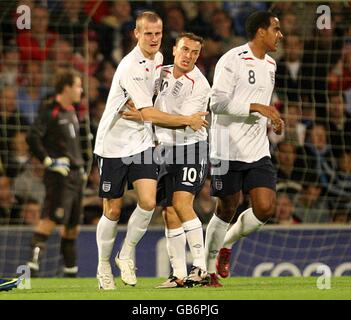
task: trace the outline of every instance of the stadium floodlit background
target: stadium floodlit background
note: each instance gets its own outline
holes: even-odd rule
[[[170,1],[109,1],[91,0],[1,1],[0,5],[0,276],[15,275],[17,266],[25,263],[30,254],[30,241],[33,228],[38,222],[45,193],[42,181],[44,167],[32,157],[25,139],[41,102],[53,93],[52,78],[57,70],[72,67],[84,76],[84,98],[77,110],[82,128],[91,129],[92,141],[85,141],[86,152],[91,152],[98,124],[101,117],[114,73],[120,61],[136,44],[133,33],[135,15],[141,10],[150,9],[159,13],[165,22],[162,49],[166,65],[172,62],[172,46],[177,34],[183,31],[191,31],[205,38],[205,44],[197,64],[211,84],[215,65],[220,56],[232,47],[245,43],[244,20],[253,11],[271,9],[278,15],[285,38],[273,56],[277,62],[276,85],[272,102],[283,115],[286,126],[284,136],[277,136],[269,130],[272,156],[278,171],[276,216],[262,230],[235,244],[232,276],[286,275],[307,276],[315,273],[319,264],[326,264],[335,275],[351,275],[351,23],[351,4],[347,2],[323,2],[330,10],[330,28],[317,29],[319,3],[314,2]],[[82,234],[78,238],[79,276],[95,277],[97,261],[97,251],[95,241],[95,227],[102,212],[102,202],[97,196],[99,177],[96,163],[93,162],[83,200],[84,210]],[[136,251],[138,275],[151,277],[168,275],[169,267],[163,235],[163,226],[160,212],[156,210],[149,230]],[[42,276],[55,276],[59,262],[59,243],[57,233],[51,237],[43,263]],[[195,208],[205,225],[210,219],[215,207],[215,199],[210,196],[208,180],[195,202]],[[133,191],[127,191],[120,224],[126,224],[137,203]],[[20,29],[17,25],[22,13],[15,10],[22,4],[31,8],[31,29]],[[243,196],[241,210],[248,206],[248,199]],[[124,234],[123,230],[117,237],[117,247]]]

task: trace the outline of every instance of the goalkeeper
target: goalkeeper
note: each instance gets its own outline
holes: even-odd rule
[[[32,237],[32,258],[27,264],[30,268],[33,276],[38,276],[40,258],[50,235],[58,224],[63,225],[61,236],[61,247],[60,251],[63,256],[64,267],[63,272],[64,276],[76,277],[78,270],[76,259],[76,240],[79,230],[78,228],[82,210],[81,204],[85,173],[84,167],[85,163],[81,145],[81,141],[87,141],[87,137],[82,137],[76,112],[73,105],[80,102],[82,93],[82,82],[80,76],[72,71],[66,70],[57,75],[55,81],[55,97],[43,105],[28,135],[28,142],[32,154],[44,164],[45,168],[44,182],[46,190],[46,195],[40,221]]]

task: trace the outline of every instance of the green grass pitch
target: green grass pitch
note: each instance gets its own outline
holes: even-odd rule
[[[317,277],[285,277],[271,278],[267,277],[253,278],[241,277],[237,278],[222,279],[223,288],[206,288],[202,287],[190,288],[156,289],[154,287],[165,280],[160,278],[138,278],[138,284],[134,287],[126,286],[121,282],[120,278],[116,278],[117,291],[103,291],[97,289],[97,282],[95,278],[79,278],[75,279],[59,278],[45,278],[31,279],[31,289],[16,289],[6,292],[0,292],[0,300],[332,300],[336,299],[341,300],[351,300],[351,277],[332,277],[330,280],[331,288],[322,290],[317,288]]]

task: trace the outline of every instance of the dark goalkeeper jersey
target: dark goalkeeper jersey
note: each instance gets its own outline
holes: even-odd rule
[[[84,161],[82,155],[81,141],[79,123],[74,106],[64,107],[55,100],[43,105],[40,109],[37,117],[30,129],[27,140],[33,155],[43,162],[46,156],[49,156],[53,158],[66,157],[70,158],[70,166],[72,169],[79,168],[84,166]]]

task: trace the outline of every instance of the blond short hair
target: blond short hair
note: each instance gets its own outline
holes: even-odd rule
[[[137,16],[136,21],[136,29],[139,30],[141,29],[142,23],[145,20],[149,22],[155,23],[159,21],[163,22],[162,21],[161,17],[156,13],[152,11],[144,11]]]

